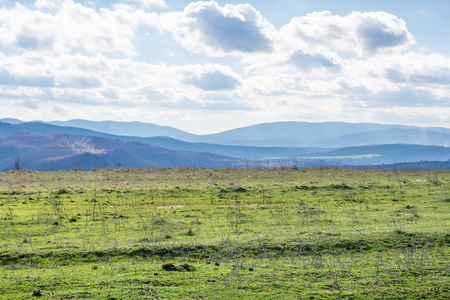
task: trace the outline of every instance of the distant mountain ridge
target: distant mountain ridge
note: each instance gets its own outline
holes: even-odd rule
[[[196,135],[171,127],[139,122],[126,122],[104,121],[100,122],[81,120],[73,120],[69,121],[54,121],[42,124],[46,124],[76,128],[95,131],[100,133],[105,137],[113,135],[132,137],[154,137],[163,136],[188,142],[237,146],[266,147],[322,147],[329,148],[397,143],[445,146],[450,146],[450,128],[430,127],[425,128],[401,125],[392,125],[369,123],[355,123],[333,122],[316,123],[302,122],[280,122],[259,124],[230,130],[214,134]],[[26,126],[31,122],[19,124]],[[73,134],[73,130],[68,134]]]
[[[127,122],[105,121],[98,122],[78,119],[77,120],[63,121],[56,121],[44,122],[48,124],[60,126],[67,126],[87,129],[114,135],[127,136],[146,137],[165,136],[183,140],[192,138],[193,140],[196,135],[168,126],[162,126],[150,123],[136,122]]]
[[[450,129],[444,128],[424,128],[400,125],[390,125],[366,123],[354,123],[332,122],[318,123],[296,122],[279,122],[261,124],[235,129],[215,134],[202,136],[208,139],[212,143],[247,146],[272,146],[275,144],[280,147],[344,147],[358,145],[367,145],[397,143],[416,144],[450,146]],[[395,140],[402,137],[402,141]],[[427,138],[430,136],[434,137],[431,139]]]
[[[268,167],[296,165],[300,167],[332,166],[355,167],[359,165],[369,166],[427,161],[436,161],[432,164],[421,164],[427,166],[437,166],[441,160],[443,169],[450,159],[450,129],[445,128],[422,128],[398,125],[356,124],[334,122],[322,123],[286,122],[262,124],[246,127],[211,135],[194,135],[172,128],[167,128],[151,124],[143,125],[147,130],[154,128],[149,135],[164,132],[196,140],[192,142],[165,136],[143,137],[111,134],[78,127],[54,125],[41,122],[24,122],[12,119],[2,119],[0,123],[0,170],[8,170],[13,166],[15,158],[20,157],[26,168],[38,170],[52,170],[67,169],[77,163],[86,169],[105,166],[110,167],[184,167],[189,166],[211,168],[227,166],[241,167],[252,166]],[[110,121],[101,125],[107,124],[112,132],[121,128],[120,123]],[[125,133],[142,123],[127,124],[120,132]],[[75,120],[75,124],[91,124],[91,121]],[[288,144],[303,145],[303,147],[282,146]],[[61,122],[66,125],[71,123]]]
[[[308,167],[331,166],[349,167],[390,165],[410,163],[418,162],[437,161],[432,164],[421,164],[438,168],[447,168],[450,161],[450,147],[414,145],[386,145],[351,147],[338,149],[328,152],[297,154],[291,157],[250,160],[220,155],[215,153],[188,151],[175,151],[138,142],[89,136],[14,134],[0,137],[0,171],[6,171],[17,168],[16,160],[20,159],[19,168],[24,168],[29,170],[50,171],[76,169],[89,170],[93,168],[111,168],[182,167],[203,167],[208,168],[231,167],[265,167],[288,166]]]
[[[243,159],[258,159],[275,156],[293,156],[305,153],[312,152],[328,151],[330,149],[310,148],[262,147],[227,146],[203,143],[195,143],[187,142],[168,137],[161,137],[161,136],[145,138],[133,136],[119,136],[86,129],[67,126],[64,127],[60,126],[37,122],[18,123],[16,124],[2,123],[0,119],[0,137],[16,134],[47,135],[69,135],[90,136],[101,137],[111,139],[119,139],[123,141],[132,141],[139,142],[176,151],[204,152],[213,153],[226,156],[231,156]]]
[[[49,135],[14,134],[7,136],[0,137],[0,170],[5,171],[12,169],[16,159],[20,159],[20,166],[27,169],[45,171],[67,170],[78,168],[89,170],[95,167],[102,168],[107,167],[111,168],[124,167],[140,168],[151,167],[203,167],[207,168],[230,167],[241,167],[246,165],[246,161],[211,153],[207,153],[183,151],[175,151],[138,142],[129,142],[98,137],[90,136]]]

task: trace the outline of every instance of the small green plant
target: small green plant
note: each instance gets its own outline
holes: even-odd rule
[[[186,233],[187,236],[195,236],[195,234],[192,228],[190,227],[189,227]]]

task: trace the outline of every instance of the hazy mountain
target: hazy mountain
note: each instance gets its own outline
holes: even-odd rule
[[[258,124],[226,131],[220,133],[203,135],[195,135],[170,127],[156,125],[148,123],[132,122],[128,123],[108,121],[102,122],[96,122],[79,120],[61,122],[49,122],[50,124],[72,126],[118,135],[148,137],[165,136],[188,142],[201,142],[209,144],[244,146],[285,147],[338,147],[396,143],[450,146],[450,129],[433,127],[423,128],[411,126],[364,123],[327,122],[321,123],[297,122],[282,122]]]
[[[327,140],[354,133],[366,132],[390,128],[389,125],[371,124],[355,124],[335,122],[318,123],[298,122],[277,122],[275,123],[269,123],[259,124],[204,136],[208,138],[215,143],[222,143],[252,146],[250,145],[272,146],[275,140],[279,141],[277,146],[314,146],[319,141]]]
[[[188,166],[197,167],[214,168],[227,166],[232,167],[246,167],[257,166],[264,167],[296,165],[300,167],[333,166],[339,165],[344,167],[361,165],[370,166],[385,164],[395,164],[407,162],[428,161],[450,161],[450,148],[437,146],[409,145],[387,145],[348,147],[326,152],[307,153],[299,154],[299,151],[308,149],[234,147],[223,146],[227,152],[232,151],[242,156],[261,151],[270,151],[261,153],[265,157],[246,160],[212,153],[193,151],[176,151],[139,142],[90,136],[14,134],[0,137],[0,170],[4,171],[9,170],[17,166],[32,170],[50,171],[57,170],[67,170],[81,167],[84,171],[96,167],[131,167],[135,168],[156,167],[184,167]],[[223,147],[218,145],[196,144],[169,139],[172,143],[181,145],[185,144],[211,151]],[[293,156],[280,157],[281,153],[288,155],[292,149]],[[266,157],[271,152],[275,157]]]
[[[232,146],[215,144],[186,142],[166,137],[153,137],[142,139],[142,141],[154,146],[158,146],[173,150],[182,150],[189,151],[208,152],[228,156],[249,159],[261,159],[273,157],[295,157],[307,153],[330,151],[331,149],[327,148],[311,147],[261,147],[239,146]]]
[[[0,123],[1,122],[12,124],[19,124],[24,122],[22,121],[17,119],[7,118],[3,118],[5,119],[0,119]]]
[[[81,120],[62,121],[55,121],[47,122],[47,124],[62,126],[68,126],[82,128],[115,135],[128,136],[148,137],[161,136],[165,136],[183,140],[195,140],[195,135],[167,126],[160,126],[152,123],[134,122],[126,122],[104,121],[99,122],[93,121]]]
[[[49,122],[48,127],[52,124],[66,125],[65,129],[46,128],[54,134],[73,134],[94,135],[113,138],[113,135],[121,135],[120,139],[135,140],[150,143],[150,140],[135,138],[136,137],[149,137],[164,136],[187,142],[254,147],[330,147],[334,148],[361,145],[366,145],[398,143],[450,146],[450,129],[433,127],[424,128],[400,125],[391,125],[367,123],[354,123],[332,122],[319,123],[297,122],[282,122],[259,124],[230,130],[215,134],[201,135],[195,135],[170,127],[160,126],[148,123],[132,122],[128,123],[108,121],[96,122],[81,120],[73,120],[61,122]],[[23,126],[22,131],[38,134],[47,134],[42,126],[36,131],[36,126],[41,123],[29,123],[15,124],[19,126]],[[185,146],[195,149],[211,147],[204,145],[191,145],[185,144]],[[169,144],[173,144],[176,142],[164,141]],[[159,143],[163,141],[152,140]],[[0,135],[5,134],[0,130]]]
[[[423,128],[399,125],[391,125],[364,123],[351,123],[333,122],[317,123],[295,122],[278,122],[255,125],[231,130],[216,134],[202,136],[202,139],[206,139],[212,143],[232,145],[255,146],[301,147],[340,147],[358,145],[366,145],[394,143],[420,144],[429,145],[438,145],[445,146],[450,145],[450,129],[444,128]]]
[[[166,137],[154,137],[146,138],[131,136],[118,136],[81,128],[52,125],[44,123],[34,122],[29,122],[17,124],[0,123],[0,136],[6,136],[19,133],[25,134],[42,135],[68,135],[97,136],[112,139],[119,139],[125,141],[135,141],[140,142],[154,146],[166,148],[171,150],[182,151],[189,151],[215,153],[220,155],[251,159],[258,159],[270,157],[277,157],[294,156],[312,152],[329,151],[329,149],[313,148],[295,148],[273,147],[256,147],[234,146],[227,146],[203,143],[196,143],[186,142],[172,138]]]
[[[63,134],[70,135],[77,135],[96,136],[113,138],[115,136],[107,134],[81,128],[71,127],[66,127],[51,125],[45,123],[37,122],[8,123],[4,122],[0,122],[0,136],[6,136],[19,133],[29,134],[44,135],[52,135]]]
[[[4,171],[13,168],[16,163],[16,159],[20,160],[19,166],[27,169],[47,171],[58,170],[66,170],[80,167],[84,170],[88,170],[94,167],[132,167],[136,168],[155,167],[197,167],[214,168],[228,166],[235,167],[246,166],[247,162],[233,158],[210,153],[182,151],[174,151],[137,142],[128,142],[97,137],[60,135],[45,135],[15,134],[7,136],[0,137],[0,170]]]
[[[44,169],[44,164],[55,166],[50,168],[64,168],[81,158],[86,166],[124,164],[129,167],[166,166],[221,166],[232,159],[241,162],[242,159],[270,165],[296,162],[299,166],[358,165],[370,165],[420,161],[446,161],[450,159],[449,148],[443,146],[450,145],[450,129],[442,128],[421,128],[396,125],[333,123],[317,123],[285,122],[255,125],[212,135],[196,136],[190,135],[190,138],[219,141],[225,145],[202,142],[189,142],[162,136],[153,137],[119,136],[77,127],[53,125],[39,122],[21,122],[17,120],[12,120],[14,124],[0,122],[0,136],[9,136],[14,134],[47,136],[70,135],[78,136],[78,140],[90,137],[98,143],[101,139],[92,137],[100,137],[104,140],[114,141],[114,145],[108,148],[103,147],[99,149],[115,149],[104,153],[93,153],[85,150],[79,153],[67,152],[68,143],[65,147],[53,145],[42,136],[33,148],[29,145],[31,141],[22,141],[28,148],[17,147],[13,148],[3,148],[0,160],[9,162],[0,165],[10,169],[12,159],[20,152],[24,160],[29,158],[28,167]],[[280,145],[292,144],[308,146],[309,147],[269,147],[245,146],[245,144]],[[45,156],[56,151],[63,151],[50,157],[60,157],[50,160]],[[177,160],[181,153],[190,153],[186,159]],[[214,155],[227,157],[218,158],[219,163],[213,159]],[[227,143],[244,145],[240,146],[226,145]],[[155,146],[161,151],[155,154]],[[118,127],[121,123],[110,122]],[[204,162],[198,157],[204,157]],[[137,145],[133,149],[130,145]],[[430,147],[436,145],[441,147]]]

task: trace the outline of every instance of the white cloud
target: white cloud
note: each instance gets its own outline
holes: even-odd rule
[[[69,115],[69,112],[65,109],[57,105],[54,105],[51,110],[54,115],[62,116],[66,116]]]
[[[139,23],[129,10],[123,8],[112,10],[102,8],[98,12],[91,8],[69,0],[64,1],[38,1],[34,4],[39,8],[50,8],[54,9],[53,13],[35,10],[17,3],[15,7],[10,9],[6,8],[0,9],[0,42],[14,49],[25,51],[36,51],[44,53],[67,53],[71,51],[106,52],[119,52],[127,54],[134,54],[134,49],[131,39],[134,35],[134,30]]]
[[[27,97],[31,98],[40,96],[45,95],[44,91],[38,88],[32,87],[17,87],[19,88],[14,88],[0,89],[0,97],[2,98],[11,97],[15,98],[16,97]]]
[[[450,58],[436,54],[427,55],[411,52],[404,55],[393,57],[392,61],[386,64],[386,77],[390,80],[397,83],[403,83],[407,82],[415,84],[437,85],[442,84],[450,84]]]
[[[185,74],[184,82],[188,84],[192,85],[202,90],[209,91],[232,90],[236,88],[241,84],[237,74],[233,72],[230,68],[224,66],[208,64],[204,66],[196,66]]]
[[[354,60],[350,63],[344,66],[341,75],[348,80],[356,80],[374,93],[393,91],[400,91],[400,89],[419,89],[427,92],[437,98],[441,98],[448,97],[450,90],[449,84],[450,70],[450,58],[436,54],[432,54],[428,55],[415,52],[408,52],[406,53],[399,53],[381,56],[381,55],[374,56],[366,60]]]
[[[57,56],[36,53],[32,52],[10,57],[0,56],[0,88],[13,89],[20,87],[38,88],[47,89],[47,101],[52,101],[56,103],[78,103],[82,105],[109,105],[119,107],[137,105],[150,105],[158,107],[171,107],[188,108],[186,99],[190,99],[190,107],[196,107],[204,109],[208,107],[216,109],[230,107],[234,103],[240,107],[244,107],[230,95],[240,88],[241,78],[230,67],[216,64],[174,66],[156,65],[139,62],[128,59],[121,59],[109,58],[99,54],[95,56],[65,54]],[[41,98],[40,95],[32,95],[32,98]],[[19,98],[24,95],[15,95]]]
[[[297,68],[306,72],[311,72],[315,68],[324,68],[328,71],[335,72],[339,72],[340,68],[339,64],[328,58],[320,54],[315,54],[313,55],[305,53],[301,51],[296,51],[290,58],[290,62]]]
[[[132,0],[137,3],[138,3],[142,6],[146,8],[155,7],[159,7],[166,8],[168,7],[165,1],[163,0]]]
[[[35,7],[39,9],[56,9],[60,7],[63,2],[63,0],[37,0],[34,4]]]
[[[239,81],[234,78],[227,75],[219,71],[210,72],[204,73],[199,77],[193,76],[188,77],[185,82],[193,85],[203,90],[209,91],[222,90],[228,90],[233,89],[239,85]]]
[[[177,41],[192,52],[205,53],[210,56],[221,56],[229,54],[240,54],[260,52],[270,52],[272,49],[272,41],[271,37],[275,32],[275,28],[257,11],[249,4],[232,5],[228,4],[221,8],[215,1],[208,2],[195,2],[188,4],[182,13],[170,13],[162,14],[158,20],[153,20],[147,21],[160,29],[169,30]]]
[[[371,95],[365,96],[361,99],[371,107],[415,107],[438,106],[443,106],[444,103],[441,103],[434,98],[430,93],[425,90],[418,89],[407,87],[409,88],[401,88],[398,90],[388,91],[384,91]],[[448,102],[446,106],[450,106],[450,102]]]
[[[16,56],[0,58],[0,85],[15,86],[44,87],[61,87],[83,88],[87,89],[95,87],[100,87],[104,85],[106,80],[101,77],[112,71],[105,57],[100,55],[94,57],[90,57],[78,55],[64,55],[56,57],[34,53],[25,53],[19,56]]]
[[[329,54],[335,52],[353,52],[361,56],[374,54],[387,51],[402,50],[406,49],[415,44],[415,40],[408,30],[404,21],[393,15],[382,12],[364,12],[366,13],[354,12],[345,16],[332,15],[328,10],[321,12],[315,12],[302,17],[296,17],[292,19],[290,23],[284,26],[280,29],[280,33],[283,38],[285,43],[292,49],[298,49],[306,52],[313,53]]]

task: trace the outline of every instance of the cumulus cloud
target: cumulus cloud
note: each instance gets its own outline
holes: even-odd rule
[[[39,9],[56,9],[61,6],[61,5],[63,2],[63,0],[37,0],[34,4],[35,7]]]
[[[140,86],[136,88],[130,89],[129,92],[133,95],[138,95],[143,97],[152,101],[162,101],[165,99],[164,95],[160,93],[149,85],[144,85],[146,86]]]
[[[5,70],[0,70],[0,85],[17,86],[45,87],[55,86],[55,78],[52,76],[24,76],[12,74]]]
[[[127,8],[116,8],[112,10],[103,8],[98,12],[91,8],[71,0],[59,1],[36,1],[35,6],[40,9],[51,8],[53,11],[33,10],[18,3],[12,8],[0,8],[0,42],[14,49],[20,49],[24,51],[37,51],[45,53],[65,53],[82,50],[92,52],[100,51],[105,52],[115,51],[130,54],[134,53],[134,48],[130,39],[134,36],[134,30],[138,24],[138,21]]]
[[[358,95],[365,95],[370,93],[370,90],[362,84],[358,82],[349,82],[342,78],[340,78],[336,80],[337,87],[336,91],[338,94],[351,96]]]
[[[188,4],[182,13],[169,13],[161,15],[159,19],[153,25],[165,30],[169,30],[177,41],[188,49],[192,51],[205,53],[211,56],[221,56],[227,54],[270,52],[273,47],[273,42],[270,37],[275,31],[274,27],[262,17],[263,16],[249,4],[232,5],[228,4],[223,7],[219,6],[215,1],[208,2],[197,2]]]
[[[104,83],[100,77],[95,75],[92,75],[88,76],[66,76],[59,78],[57,78],[55,86],[63,88],[67,87],[72,88],[79,88],[86,89],[102,87]]]
[[[416,89],[408,87],[393,91],[383,91],[373,95],[368,95],[361,98],[365,103],[372,107],[393,107],[397,106],[404,107],[443,106],[442,102],[435,98],[432,94],[425,90]]]
[[[39,106],[38,105],[35,101],[29,98],[27,98],[22,101],[23,106],[24,106],[30,109],[38,109]]]
[[[415,40],[408,30],[404,21],[393,15],[382,12],[364,12],[366,13],[354,12],[345,16],[332,15],[328,10],[321,12],[315,12],[302,17],[296,17],[292,19],[290,23],[284,26],[280,30],[280,34],[284,39],[286,44],[304,51],[308,50],[324,54],[332,52],[353,52],[359,55],[371,55],[388,50],[403,50],[415,44]]]
[[[38,33],[38,34],[29,28],[24,28],[16,35],[16,45],[21,48],[25,50],[34,50],[36,49],[49,50],[53,48],[56,41],[55,37],[50,34],[42,33]]]
[[[225,97],[220,98],[218,97],[212,99],[210,98],[205,101],[194,100],[186,97],[184,97],[175,103],[166,103],[162,106],[166,108],[182,108],[188,110],[192,110],[203,111],[207,110],[214,111],[232,111],[250,110],[254,109],[238,100]]]
[[[383,13],[374,14],[367,16],[367,12],[366,15],[360,15],[361,22],[357,28],[358,37],[361,39],[364,50],[369,53],[375,53],[383,49],[401,46],[408,45],[410,36],[407,31],[405,23],[394,16]]]
[[[102,78],[102,74],[105,75],[111,71],[111,66],[107,66],[106,60],[103,56],[89,57],[78,55],[73,56],[69,55],[64,55],[58,58],[37,54],[30,53],[2,59],[0,56],[0,85],[7,86],[49,87],[72,88],[89,89],[103,86],[107,80]]]
[[[437,54],[425,55],[423,54],[410,52],[404,55],[393,57],[384,63],[385,72],[384,76],[393,82],[398,83],[407,83],[427,85],[445,85],[450,83],[450,58],[445,57]]]
[[[234,6],[228,5],[224,8],[219,7],[216,2],[203,3],[200,2],[189,5],[185,10],[187,18],[195,19],[195,28],[208,45],[220,48],[225,51],[231,51],[252,52],[261,51],[265,52],[270,51],[271,47],[269,39],[264,34],[260,25],[262,17],[249,5],[242,5]]]
[[[22,87],[13,88],[1,89],[0,87],[0,98],[21,98],[25,97],[29,98],[33,98],[45,95],[45,93],[42,89],[33,87],[28,87],[20,86]]]
[[[142,6],[147,8],[154,7],[159,7],[166,8],[168,7],[165,1],[163,0],[132,0],[137,3],[138,3]]]
[[[61,116],[68,115],[68,111],[60,106],[56,105],[55,104],[52,108],[52,113],[56,115]]]
[[[432,74],[428,74],[428,72],[412,73],[405,72],[404,70],[400,70],[392,68],[385,71],[386,77],[393,82],[400,83],[410,83],[443,84],[450,84],[450,75],[449,70],[444,70],[448,72],[440,72]]]
[[[225,90],[230,90],[234,89],[240,85],[240,82],[235,78],[231,76],[225,74],[219,71],[209,71],[199,75],[201,76],[192,75],[187,78],[185,82],[193,85],[200,89],[208,91]]]
[[[318,54],[311,55],[301,51],[297,51],[290,57],[290,61],[298,68],[304,71],[309,72],[315,68],[324,68],[330,71],[335,72],[339,72],[340,68],[339,64],[336,63],[332,60],[322,55]]]

